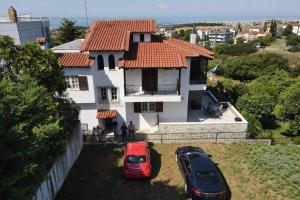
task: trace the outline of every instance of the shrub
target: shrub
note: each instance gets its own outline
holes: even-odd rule
[[[300,145],[300,136],[297,136],[293,138],[294,145],[295,144]]]

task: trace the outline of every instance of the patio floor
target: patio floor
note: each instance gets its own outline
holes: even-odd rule
[[[200,110],[189,110],[188,115],[188,122],[206,122],[210,123],[219,122],[235,122],[235,117],[236,117],[235,113],[230,110],[231,109],[226,109],[222,110],[222,113],[220,117],[215,118],[202,109]]]

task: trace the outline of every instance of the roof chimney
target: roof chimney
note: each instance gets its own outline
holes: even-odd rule
[[[8,10],[8,15],[10,22],[18,22],[17,12],[16,12],[15,8],[11,6]]]
[[[190,43],[195,44],[196,44],[196,40],[197,36],[195,26],[194,24],[191,35],[190,36]]]

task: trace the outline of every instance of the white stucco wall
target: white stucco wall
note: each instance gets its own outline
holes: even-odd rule
[[[98,120],[96,117],[97,111],[97,107],[95,103],[94,104],[90,103],[92,104],[76,104],[78,105],[80,109],[80,113],[79,117],[82,124],[88,124],[88,129],[91,130],[98,125],[99,125]]]
[[[68,96],[73,99],[76,103],[95,103],[94,85],[93,80],[92,69],[90,68],[64,68],[63,71],[65,76],[79,75],[80,76],[87,76],[89,90],[84,91],[78,90],[74,90],[68,89],[67,92]]]
[[[93,79],[94,89],[94,93],[97,104],[97,109],[100,110],[117,110],[117,115],[115,120],[118,122],[118,132],[119,130],[122,122],[126,121],[126,113],[124,99],[124,78],[123,69],[120,69],[117,67],[119,59],[123,57],[123,52],[101,52],[102,57],[103,55],[104,65],[104,70],[98,70],[97,55],[98,57],[99,53],[91,53],[91,55],[96,58],[95,59],[94,65],[92,68]],[[97,87],[101,87],[102,86],[113,86],[118,88],[118,93],[119,97],[118,101],[115,102],[110,104],[98,101],[98,96],[99,96]],[[115,58],[115,60],[116,68],[112,70],[109,69],[108,57],[112,54],[113,54]]]
[[[151,42],[151,33],[143,33],[141,34],[144,34],[144,42]],[[133,42],[140,42],[140,35],[141,33],[133,33]]]
[[[9,36],[13,38],[15,42],[15,44],[19,45],[21,44],[18,30],[17,28],[17,24],[15,23],[7,23],[1,22],[0,25],[0,34],[1,36],[5,36],[5,35]]]

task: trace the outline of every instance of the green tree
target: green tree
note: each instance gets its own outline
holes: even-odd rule
[[[245,43],[245,39],[242,37],[240,37],[236,39],[236,43],[237,45]]]
[[[61,24],[58,29],[58,42],[63,43],[69,42],[74,40],[80,37],[81,35],[79,28],[75,25],[76,23],[75,21],[69,20],[66,18],[64,18],[61,23]]]
[[[288,36],[292,34],[293,34],[293,29],[292,25],[288,24],[286,28],[284,30],[282,34],[284,36]]]
[[[272,117],[273,110],[275,106],[276,102],[274,101],[273,97],[268,94],[264,94],[252,95],[246,94],[244,95],[238,99],[237,104],[237,108],[241,110],[242,111],[252,114],[257,119],[261,121],[266,119],[270,117]]]
[[[0,77],[4,76],[8,77],[11,81],[17,82],[21,81],[23,75],[27,75],[37,80],[39,84],[47,88],[49,91],[62,93],[66,88],[66,84],[63,77],[62,69],[58,62],[55,54],[50,50],[43,50],[36,44],[32,43],[28,43],[22,46],[16,46],[10,37],[0,37],[0,55],[3,59],[4,63],[2,73],[0,70]]]
[[[295,46],[299,44],[300,42],[300,36],[299,36],[295,34],[290,34],[292,35],[287,36],[286,41],[287,45],[291,46]]]
[[[0,37],[0,56],[4,64],[0,68],[0,148],[0,199],[32,199],[33,193],[38,183],[44,179],[50,167],[55,159],[63,152],[66,141],[69,136],[74,125],[78,120],[78,111],[73,102],[64,96],[64,92],[61,87],[61,84],[65,85],[63,77],[60,72],[61,68],[57,63],[57,58],[49,51],[44,52],[35,44],[30,44],[23,46],[17,46],[13,44],[12,39],[5,37]],[[51,80],[56,75],[57,84]]]
[[[242,30],[242,26],[240,21],[238,24],[237,30],[238,29],[239,32],[243,31]]]
[[[273,38],[274,37],[277,35],[277,24],[276,20],[272,20],[271,22],[270,31],[271,34]]]
[[[267,22],[264,22],[264,27],[263,31],[266,32],[268,27],[266,26],[268,26]]]
[[[289,128],[287,129],[289,134],[294,135],[300,135],[300,89],[299,91],[300,85],[300,78],[298,77],[295,82],[295,83],[288,87],[280,94],[278,103],[275,108],[274,112],[277,118],[288,124]]]

